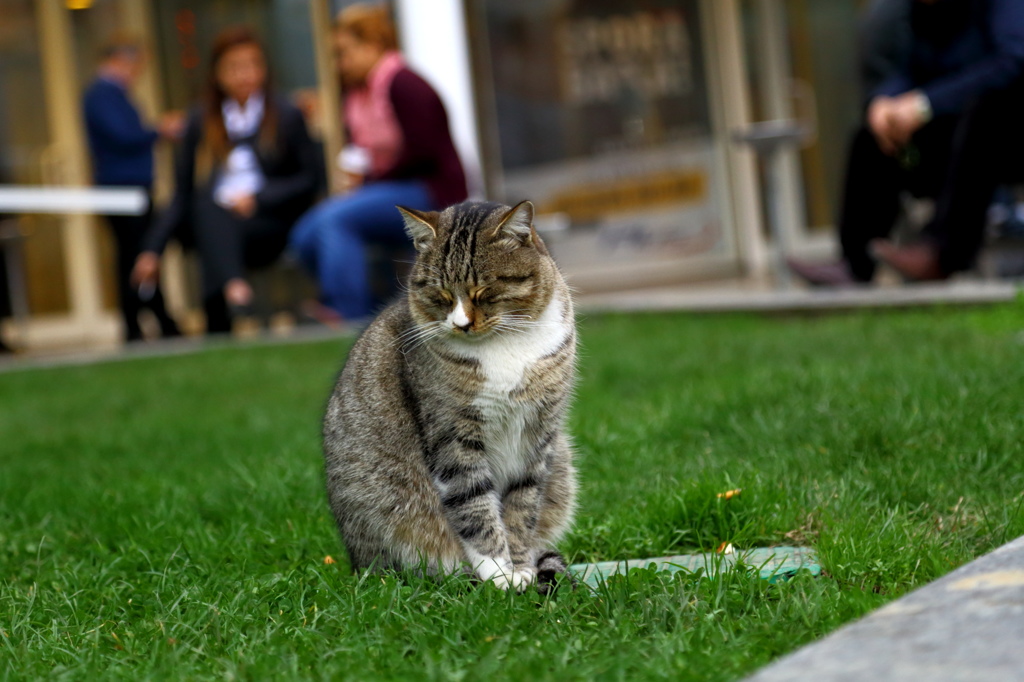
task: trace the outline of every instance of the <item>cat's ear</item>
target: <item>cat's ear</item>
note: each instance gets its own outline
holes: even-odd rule
[[[396,206],[403,216],[406,231],[412,240],[415,248],[419,252],[427,251],[436,239],[436,224],[439,214],[435,212],[423,212],[400,206]]]
[[[493,237],[507,242],[510,247],[523,246],[533,246],[546,255],[546,249],[537,234],[533,224],[534,214],[534,206],[529,200],[521,202],[511,209],[501,220],[499,224],[492,233]]]

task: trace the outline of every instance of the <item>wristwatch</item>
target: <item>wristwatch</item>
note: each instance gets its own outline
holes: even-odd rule
[[[927,123],[933,119],[933,112],[930,100],[924,92],[918,91],[916,94],[916,106],[921,119],[922,123]]]

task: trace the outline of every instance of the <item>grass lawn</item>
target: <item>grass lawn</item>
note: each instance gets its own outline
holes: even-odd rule
[[[712,580],[633,573],[594,593],[563,590],[553,600],[470,587],[464,580],[432,581],[350,574],[322,492],[318,430],[322,406],[347,347],[340,342],[220,348],[186,356],[0,374],[0,678],[121,678],[535,680],[596,679],[732,680],[1024,533],[1024,302],[997,308],[796,318],[667,315],[597,316],[582,320],[581,378],[573,419],[582,483],[578,523],[563,547],[575,562],[653,556],[715,548],[723,540],[740,547],[799,543],[817,548],[825,573],[772,586],[738,571]],[[727,502],[715,494],[735,487],[744,492]]]

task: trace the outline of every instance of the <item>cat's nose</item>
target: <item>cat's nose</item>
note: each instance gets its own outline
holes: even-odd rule
[[[471,321],[461,325],[453,322],[455,328],[460,330],[465,333],[469,332],[472,325]]]

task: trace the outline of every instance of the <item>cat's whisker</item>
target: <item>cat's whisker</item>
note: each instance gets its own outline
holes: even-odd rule
[[[510,327],[523,328],[523,329],[532,327],[533,325],[526,321],[502,320],[500,324]]]
[[[411,327],[400,334],[396,337],[399,341],[411,336],[415,335],[423,331],[426,326],[432,325],[435,323],[427,323],[427,325],[416,325]]]
[[[500,324],[522,328],[541,327],[543,323],[527,316],[506,316],[502,315],[497,319]]]
[[[440,321],[434,321],[414,326],[408,329],[396,337],[393,343],[402,345],[403,352],[407,352],[422,344],[425,341],[438,335],[444,331],[444,323]]]
[[[418,264],[414,261],[397,260],[396,262],[408,264],[415,266],[435,276],[440,277],[441,273],[438,268],[424,263],[420,263]]]
[[[529,330],[531,328],[529,325],[525,325],[508,323],[498,323],[493,327],[493,331],[497,333],[506,332],[521,332]]]
[[[409,343],[405,347],[405,352],[408,352],[418,347],[431,340],[444,335],[447,331],[447,324],[441,320],[424,326],[420,333],[409,339]]]
[[[531,328],[535,326],[526,321],[503,320],[498,322],[499,325],[511,328],[524,329]]]
[[[410,330],[399,337],[399,339],[404,341],[420,339],[421,338],[432,335],[436,330],[438,326],[438,323],[435,322],[415,327]]]

